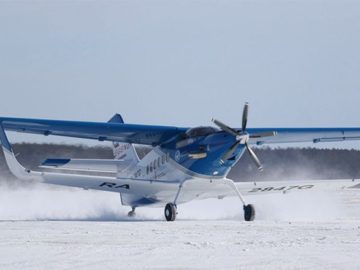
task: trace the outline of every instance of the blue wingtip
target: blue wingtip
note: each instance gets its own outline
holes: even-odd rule
[[[12,148],[5,133],[5,131],[3,127],[2,123],[0,123],[0,141],[2,146],[10,152],[12,152]]]

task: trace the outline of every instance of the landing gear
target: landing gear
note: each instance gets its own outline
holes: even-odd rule
[[[135,217],[136,213],[135,212],[135,207],[132,207],[132,210],[128,212],[128,217]]]
[[[166,221],[174,221],[176,218],[177,212],[177,208],[176,203],[183,185],[183,182],[181,182],[179,186],[173,203],[167,203],[164,210],[164,214],[166,219]]]
[[[168,203],[165,207],[164,213],[165,215],[166,220],[169,221],[174,221],[176,218],[177,212],[177,208],[175,204],[173,203]]]
[[[251,204],[247,204],[249,205],[245,205],[243,206],[244,212],[244,217],[245,221],[253,221],[255,218],[255,209],[253,205]]]
[[[253,205],[251,204],[247,204],[242,195],[235,184],[232,180],[226,180],[226,183],[234,190],[238,197],[241,201],[243,205],[244,215],[244,220],[247,221],[253,221],[255,218],[255,209]]]

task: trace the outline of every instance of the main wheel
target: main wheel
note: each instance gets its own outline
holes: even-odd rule
[[[172,203],[167,203],[169,204],[166,204],[164,212],[166,220],[169,221],[174,221],[176,219],[177,209],[176,205]]]
[[[244,211],[244,217],[245,221],[253,221],[255,218],[255,209],[253,205],[252,204],[248,204],[243,207]]]

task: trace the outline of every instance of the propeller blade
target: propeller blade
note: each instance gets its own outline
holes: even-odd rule
[[[277,134],[277,132],[273,131],[269,131],[271,132],[266,132],[258,133],[250,135],[250,138],[258,138],[269,137],[276,136]]]
[[[247,102],[246,102],[244,106],[242,120],[242,132],[245,132],[247,126],[248,114],[249,106]]]
[[[222,164],[223,163],[227,160],[232,157],[234,153],[240,144],[242,142],[238,141],[236,142],[235,142],[223,156],[221,159]]]
[[[248,151],[248,152],[252,158],[259,170],[262,171],[263,169],[263,168],[260,161],[253,150],[250,147],[246,141],[245,145]]]
[[[215,119],[212,119],[212,120],[214,123],[216,125],[226,132],[236,137],[237,136],[240,134],[235,130],[229,127],[223,123]]]

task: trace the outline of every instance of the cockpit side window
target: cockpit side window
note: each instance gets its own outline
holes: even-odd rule
[[[216,132],[219,130],[213,127],[198,127],[194,128],[188,129],[186,133],[187,137],[191,138],[194,137],[206,136]]]

